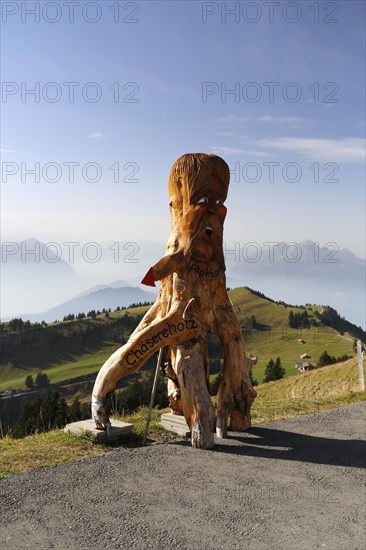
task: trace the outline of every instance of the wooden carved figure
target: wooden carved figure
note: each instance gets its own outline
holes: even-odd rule
[[[164,347],[164,370],[169,379],[168,390],[170,405],[174,413],[183,414],[191,430],[193,448],[213,448],[215,425],[217,437],[222,438],[227,436],[228,419],[230,415],[230,428],[235,431],[246,430],[251,424],[250,409],[256,395],[249,378],[249,372],[253,361],[246,357],[242,333],[226,289],[225,265],[223,250],[223,227],[227,209],[224,205],[227,195],[230,175],[229,168],[225,161],[216,155],[199,153],[182,155],[173,165],[169,179],[169,194],[172,228],[165,255],[147,272],[142,283],[155,286],[155,281],[161,281],[161,287],[156,301],[146,314],[125,345],[116,350],[101,368],[94,385],[92,401],[92,414],[98,428],[108,426],[111,407],[110,395],[119,379],[140,369],[146,361],[160,349]],[[216,412],[209,394],[209,370],[207,346],[207,337],[210,333],[218,335],[223,348],[224,356],[223,375],[217,397]]]

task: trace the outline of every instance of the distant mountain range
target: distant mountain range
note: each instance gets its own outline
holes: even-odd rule
[[[118,285],[124,281],[117,281],[108,285],[99,285],[77,296],[43,312],[29,314],[25,313],[16,316],[32,322],[40,321],[52,322],[56,320],[62,321],[63,318],[69,314],[86,313],[91,310],[98,310],[109,309],[114,310],[118,307],[125,307],[135,303],[155,301],[157,295],[150,292],[144,291],[137,287],[125,286],[119,287]],[[10,318],[4,318],[3,321],[10,320]]]
[[[164,244],[153,242],[138,242],[138,252],[134,253],[133,263],[126,261],[131,249],[123,250],[119,262],[115,262],[110,243],[103,243],[101,260],[96,263],[88,262],[79,256],[82,244],[78,247],[79,262],[69,263],[64,248],[62,258],[57,256],[57,246],[42,243],[33,238],[17,243],[11,243],[7,247],[2,246],[1,283],[2,319],[19,316],[21,311],[31,312],[23,317],[36,320],[47,320],[44,315],[51,321],[68,314],[96,308],[101,309],[153,299],[147,290],[136,288],[149,266],[153,265],[164,253]],[[336,244],[321,246],[313,241],[306,240],[299,244],[282,242],[275,246],[253,245],[228,245],[226,253],[227,275],[227,285],[231,287],[250,286],[274,297],[292,303],[317,303],[331,306],[357,324],[365,327],[365,284],[366,262],[347,249],[338,249]],[[90,306],[82,301],[74,303],[76,299],[103,290],[107,291],[89,299]],[[96,284],[107,277],[116,281],[108,285]],[[65,304],[73,309],[67,311],[60,307]],[[116,289],[135,288],[134,292]],[[108,300],[101,304],[98,298]],[[60,304],[55,309],[54,304]]]
[[[30,238],[23,241],[15,242],[3,242],[1,249],[1,261],[2,269],[11,272],[16,275],[20,274],[24,275],[33,273],[37,277],[59,276],[70,276],[75,275],[75,271],[69,263],[62,259],[62,254],[58,253],[59,244],[55,243],[43,243],[34,238]]]
[[[109,284],[101,285],[97,285],[91,288],[80,294],[76,297],[74,298],[80,298],[84,296],[90,295],[99,291],[111,289],[120,289],[126,287],[132,287],[127,282],[122,280],[118,280]],[[101,308],[105,307],[107,306],[101,306],[103,307]],[[109,306],[107,307],[111,307],[113,306]]]
[[[258,289],[277,300],[283,300],[291,304],[310,303],[315,303],[332,306],[342,315],[362,327],[366,327],[365,312],[365,291],[366,261],[358,257],[347,249],[337,249],[336,245],[322,247],[310,240],[294,245],[282,242],[276,246],[270,247],[248,246],[240,250],[240,255],[228,254],[226,258],[227,268],[227,283],[229,287],[248,286]]]
[[[3,240],[1,250],[1,317],[10,316],[14,317],[21,311],[28,311],[32,312],[46,309],[69,298],[87,287],[71,264],[57,254],[57,246],[47,245],[33,238],[19,242],[7,242]]]
[[[247,245],[240,250],[240,256],[227,255],[228,271],[229,277],[237,282],[241,280],[243,275],[253,275],[262,277],[275,276],[290,278],[310,278],[317,281],[324,280],[328,281],[357,282],[365,282],[366,261],[358,257],[347,249],[338,249],[336,243],[330,243],[323,247],[316,243],[307,240],[300,243],[279,243],[274,246],[262,246],[253,244]]]

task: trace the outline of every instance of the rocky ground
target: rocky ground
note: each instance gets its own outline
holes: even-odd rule
[[[51,548],[59,550],[150,549],[210,549],[353,550],[366,548],[365,521],[366,502],[364,469],[365,453],[366,404],[359,403],[342,409],[333,410],[256,427],[245,433],[230,433],[229,439],[217,441],[214,450],[205,451],[195,450],[186,441],[135,448],[121,448],[101,457],[12,475],[0,481],[1,511],[1,547],[5,550],[42,549]]]

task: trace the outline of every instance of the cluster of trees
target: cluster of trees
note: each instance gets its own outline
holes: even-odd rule
[[[154,302],[150,301],[146,301],[142,302],[135,302],[126,307],[122,307],[121,309],[123,310],[129,308],[141,307],[148,306],[152,305]]]
[[[256,319],[254,315],[250,315],[252,316],[245,316],[241,323],[241,328],[244,329],[254,329],[258,328],[258,324]]]
[[[53,325],[33,327],[29,330],[23,330],[12,332],[5,330],[0,339],[0,354],[3,358],[10,357],[12,361],[16,361],[16,354],[19,350],[22,354],[25,349],[29,349],[44,346],[51,346],[50,352],[57,354],[58,347],[54,344],[62,343],[66,347],[70,344],[73,346],[77,346],[81,349],[91,344],[96,345],[102,344],[105,341],[112,341],[121,342],[122,340],[126,341],[130,335],[142,318],[142,314],[130,315],[126,314],[111,318],[109,323],[93,323],[81,321],[75,321]],[[4,322],[6,329],[9,325]],[[104,315],[109,315],[108,311]]]
[[[7,323],[0,323],[0,331],[3,332],[6,330],[6,325],[8,325],[9,330],[14,331],[21,331],[27,329],[41,327],[45,327],[49,325],[45,321],[32,323],[28,320],[29,321],[24,321],[20,318],[15,318]],[[93,309],[87,312],[88,313],[81,312],[77,314],[70,313],[70,314],[64,316],[62,320],[63,322],[68,321],[81,320],[89,317],[93,319],[97,317],[97,315],[104,314],[108,318],[110,313],[112,312],[111,308],[103,308],[102,311]],[[129,308],[134,308],[138,307],[149,306],[155,302],[147,301],[141,302],[133,303],[127,306],[117,306],[113,311],[120,311],[125,310]],[[60,322],[56,319],[54,323]]]
[[[128,385],[117,391],[112,396],[112,402],[115,410],[121,414],[136,411],[142,406],[148,406],[150,402],[152,388],[154,375],[154,369],[149,370],[151,371],[141,373],[141,375],[132,375]],[[155,407],[164,408],[169,406],[169,403],[167,395],[167,386],[166,381],[161,375],[158,380],[154,405]]]
[[[216,396],[218,392],[219,388],[222,378],[222,371],[221,371],[216,374],[210,378],[210,386],[209,391],[211,396]],[[250,370],[249,375],[251,382],[253,386],[257,386],[258,384],[258,380],[253,377],[252,370]]]
[[[69,314],[63,317],[63,322],[67,321],[71,321],[75,320],[75,315],[73,314]],[[85,315],[84,316],[85,318]]]
[[[104,313],[106,317],[109,317],[109,313],[111,313],[111,308],[107,309],[103,307],[102,311],[93,309],[93,310],[88,311],[86,315],[83,311],[77,314],[78,315],[73,314],[69,314],[63,317],[63,322],[68,321],[81,320],[86,318],[89,317],[93,319],[98,315],[102,313],[103,314]],[[118,305],[118,308],[114,311],[119,311],[120,307]]]
[[[265,374],[263,382],[268,382],[277,380],[282,379],[285,375],[285,370],[281,363],[280,357],[277,357],[275,361],[271,358],[265,369]]]
[[[331,355],[325,350],[321,355],[317,364],[318,367],[329,365],[348,360],[351,357],[346,354],[341,355],[343,356],[336,357]]]
[[[45,373],[40,372],[39,371],[34,380],[32,375],[28,375],[25,380],[25,384],[27,388],[31,389],[37,386],[38,388],[42,388],[46,387],[50,384],[50,380],[47,374]]]
[[[323,325],[329,326],[333,328],[342,334],[346,332],[363,341],[364,343],[366,340],[366,332],[359,326],[357,326],[340,316],[338,312],[333,308],[329,306],[325,306],[322,311],[323,312],[314,311],[314,315],[318,318]]]
[[[95,317],[101,313],[99,310],[92,309],[94,310],[92,310],[88,311],[86,315],[88,317],[93,318],[91,319],[97,318]]]
[[[295,314],[292,310],[289,312],[288,319],[288,323],[289,327],[297,329],[302,328],[309,328],[310,326],[314,326],[317,324],[311,317],[310,319],[306,310],[305,310],[300,313],[301,312],[295,312]]]
[[[33,400],[25,399],[22,403],[19,417],[12,434],[16,438],[20,438],[37,433],[46,432],[52,429],[62,428],[69,422],[90,418],[90,410],[89,406],[81,403],[76,397],[70,406],[66,402],[65,398],[60,396],[57,391],[44,397]]]
[[[7,324],[5,323],[1,323],[0,326],[1,331],[4,332],[6,329],[6,325],[8,325],[9,332],[10,331],[20,331],[33,328],[45,327],[48,326],[46,322],[44,320],[40,323],[36,322],[32,323],[28,320],[23,322],[22,318],[15,318],[10,320]]]
[[[304,306],[291,305],[281,300],[274,300],[270,298],[263,293],[259,291],[253,289],[249,287],[248,288],[251,292],[253,294],[270,302],[280,305],[284,306],[284,308],[291,307],[298,307],[300,308]]]

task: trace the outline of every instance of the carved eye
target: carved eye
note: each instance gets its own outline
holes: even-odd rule
[[[223,201],[221,199],[217,199],[216,202],[216,204],[221,205],[223,205]]]
[[[198,200],[197,204],[207,204],[208,202],[208,198],[206,197],[202,197],[202,198]]]

